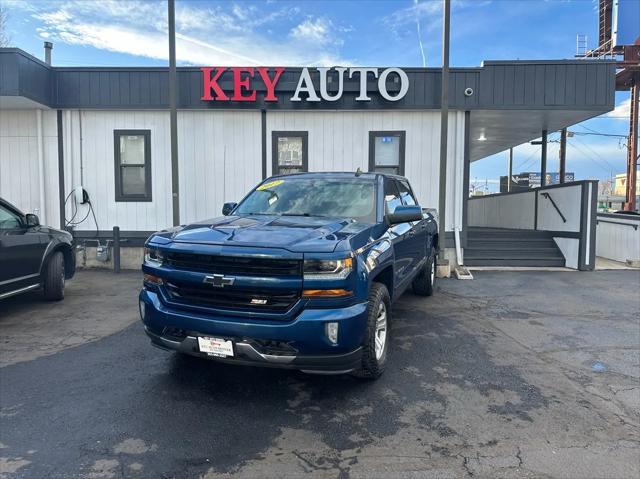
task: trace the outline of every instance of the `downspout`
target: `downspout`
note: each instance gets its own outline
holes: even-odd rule
[[[464,265],[460,234],[461,228],[466,227],[465,222],[465,208],[466,196],[468,193],[467,172],[469,148],[468,122],[467,112],[463,116],[458,113],[456,133],[459,135],[462,130],[463,158],[462,164],[458,161],[455,162],[456,167],[455,172],[456,172],[455,185],[460,181],[462,185],[462,191],[456,191],[454,199],[456,203],[454,225],[454,238],[457,264],[454,271],[455,277],[462,280],[469,279],[473,279],[473,275]],[[459,136],[455,146],[458,148],[460,144]],[[462,200],[461,208],[457,207]]]
[[[456,266],[463,266],[463,261],[461,248],[460,229],[459,225],[461,221],[459,216],[461,196],[457,188],[458,182],[462,180],[459,161],[457,161],[459,151],[458,150],[460,143],[460,133],[461,129],[460,120],[460,113],[456,111],[456,130],[455,153],[454,170],[453,187],[454,193],[453,197],[454,209],[453,213],[454,225],[454,238],[456,258]],[[462,136],[464,142],[464,133]]]
[[[39,210],[37,214],[40,216],[42,224],[47,224],[46,217],[45,178],[44,175],[45,174],[44,155],[44,145],[42,121],[42,109],[36,109],[37,151],[38,170],[39,180]]]
[[[454,228],[454,235],[456,254],[456,260],[457,266],[462,266],[463,264],[462,257],[462,253],[460,243],[460,228],[456,225]]]
[[[78,110],[79,133],[79,149],[80,171],[80,184],[84,189],[84,180],[83,176],[84,171],[83,158],[83,139],[82,122],[83,110]]]

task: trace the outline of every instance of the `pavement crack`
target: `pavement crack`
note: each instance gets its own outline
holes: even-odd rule
[[[463,461],[462,465],[468,477],[474,477],[474,472],[470,469],[469,464],[469,458],[466,456],[461,454],[458,456],[462,457]]]
[[[522,452],[520,447],[518,445],[516,454],[515,456],[518,460],[518,468],[522,468],[523,466]]]

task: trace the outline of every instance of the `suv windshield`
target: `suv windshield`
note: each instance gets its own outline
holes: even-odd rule
[[[348,217],[367,223],[374,223],[376,219],[375,185],[372,180],[341,178],[307,178],[285,177],[266,182],[260,185],[237,207],[234,214],[261,215]]]

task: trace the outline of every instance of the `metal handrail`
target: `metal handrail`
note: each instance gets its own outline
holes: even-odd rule
[[[558,213],[562,219],[565,224],[567,221],[565,217],[549,193],[545,192],[544,192],[540,194],[545,197],[549,200],[550,200],[553,206]]]
[[[637,230],[638,229],[638,225],[637,224],[618,222],[605,220],[601,219],[597,219],[596,222],[596,224],[600,223],[600,222],[612,224],[629,226],[634,228],[634,230]]]

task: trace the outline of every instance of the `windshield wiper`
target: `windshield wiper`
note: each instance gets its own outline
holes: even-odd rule
[[[323,215],[319,215],[307,213],[281,213],[278,215],[283,216],[295,216],[314,217],[323,217]]]

